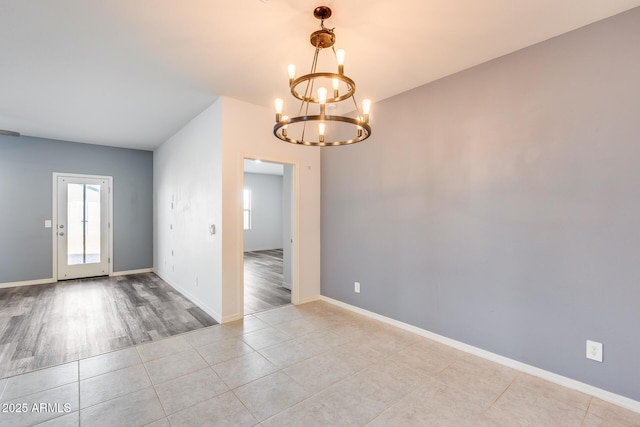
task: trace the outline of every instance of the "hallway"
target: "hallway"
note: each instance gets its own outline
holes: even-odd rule
[[[244,311],[245,315],[254,313],[278,307],[287,304],[291,303],[291,291],[283,286],[283,249],[268,250],[249,252],[244,252]]]

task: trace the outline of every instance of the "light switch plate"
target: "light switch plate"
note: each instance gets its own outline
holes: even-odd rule
[[[44,223],[45,228],[51,228],[52,226],[52,220],[45,220],[45,225]]]

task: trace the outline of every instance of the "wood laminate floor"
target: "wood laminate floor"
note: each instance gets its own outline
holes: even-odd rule
[[[153,273],[135,275],[72,280],[50,284],[0,289],[0,378],[6,377],[107,352],[217,324],[215,320],[179,293]]]
[[[245,315],[274,308],[291,303],[291,291],[283,286],[283,249],[270,250],[247,252],[244,253],[244,311]]]

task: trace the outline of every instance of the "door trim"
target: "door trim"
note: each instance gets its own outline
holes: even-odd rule
[[[107,180],[109,189],[108,196],[108,216],[107,220],[109,225],[107,230],[108,240],[108,246],[107,253],[109,258],[108,267],[108,275],[113,276],[113,177],[111,176],[53,172],[52,177],[52,242],[52,275],[54,282],[58,282],[58,268],[57,259],[58,255],[57,234],[57,229],[58,211],[57,207],[58,199],[58,177],[86,178],[93,179],[98,179]]]
[[[291,206],[292,210],[291,214],[292,222],[292,237],[293,241],[291,258],[291,272],[292,276],[291,291],[291,305],[297,305],[301,304],[299,284],[299,228],[300,220],[299,216],[300,208],[299,203],[300,197],[299,190],[299,173],[300,167],[299,162],[281,159],[276,157],[241,154],[240,156],[239,179],[238,179],[240,191],[244,188],[244,161],[260,159],[265,162],[287,165],[292,166],[292,188],[290,189],[292,200]],[[237,225],[239,230],[238,239],[239,257],[237,277],[239,278],[237,285],[237,289],[239,313],[238,318],[244,318],[244,241],[243,210],[242,199],[238,198],[237,210],[239,220]]]

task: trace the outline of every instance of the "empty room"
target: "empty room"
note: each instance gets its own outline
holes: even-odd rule
[[[640,226],[640,119],[640,0],[527,1],[296,1],[270,0],[178,2],[174,0],[89,2],[77,0],[33,1],[1,0],[0,15],[0,426],[450,426],[640,426]]]

